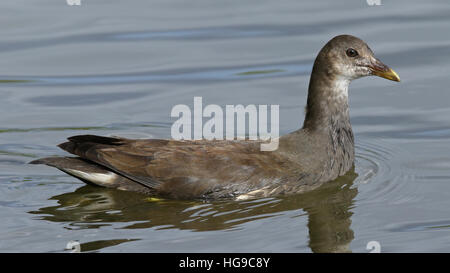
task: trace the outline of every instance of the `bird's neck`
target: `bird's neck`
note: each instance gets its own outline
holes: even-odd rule
[[[323,147],[328,159],[326,160],[328,172],[324,179],[333,179],[340,175],[344,174],[353,166],[354,160],[354,138],[350,122],[348,100],[348,88],[350,80],[341,78],[325,73],[313,73],[310,82],[306,110],[306,115],[303,128],[310,135],[317,139],[321,139],[321,146]]]
[[[325,73],[326,72],[313,71],[310,81],[308,93],[306,112],[303,128],[311,132],[328,134],[333,131],[340,130],[347,130],[351,131],[351,127],[349,114],[348,97],[348,88],[350,80]]]

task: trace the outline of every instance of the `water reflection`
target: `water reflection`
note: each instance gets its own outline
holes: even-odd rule
[[[228,201],[205,203],[198,201],[187,201],[161,200],[130,192],[126,192],[90,186],[84,186],[72,192],[54,196],[50,200],[56,200],[59,205],[42,208],[28,213],[39,215],[38,219],[55,222],[67,223],[66,229],[77,229],[100,228],[104,226],[113,225],[117,228],[124,229],[141,229],[145,228],[160,229],[182,229],[196,232],[218,230],[234,230],[242,228],[240,225],[250,221],[282,215],[292,211],[298,211],[294,217],[308,217],[309,241],[309,246],[313,252],[348,252],[350,243],[354,237],[351,227],[353,200],[357,193],[357,188],[351,186],[358,175],[351,170],[348,174],[313,191],[307,193],[279,198],[266,198],[242,202]],[[101,249],[103,246],[90,246],[94,249]],[[305,227],[299,226],[299,231]]]

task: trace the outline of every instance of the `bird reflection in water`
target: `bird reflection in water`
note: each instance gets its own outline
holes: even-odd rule
[[[130,223],[122,228],[131,229],[147,228],[166,229],[175,228],[180,229],[198,231],[231,230],[247,222],[277,216],[286,211],[299,210],[308,217],[309,246],[313,252],[350,252],[349,246],[354,237],[351,227],[351,218],[354,199],[357,194],[357,188],[352,186],[358,175],[352,170],[345,175],[310,192],[282,197],[258,199],[249,201],[218,201],[207,203],[196,201],[163,200],[142,195],[132,192],[128,192],[91,186],[80,187],[76,191],[55,196],[50,199],[58,202],[58,206],[48,206],[28,213],[39,215],[38,219],[55,222],[69,223],[64,228],[73,229],[99,228],[116,223]],[[102,245],[89,247],[91,249],[99,249],[109,245],[103,241],[99,241]],[[299,226],[300,231],[304,226]]]

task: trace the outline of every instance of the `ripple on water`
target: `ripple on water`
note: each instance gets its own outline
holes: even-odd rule
[[[356,171],[359,175],[355,181],[355,185],[359,186],[360,193],[358,197],[359,202],[382,203],[388,202],[391,203],[398,203],[409,202],[418,198],[418,194],[415,187],[411,185],[410,181],[415,179],[415,176],[408,173],[397,160],[399,158],[404,158],[407,152],[399,149],[389,144],[381,139],[366,138],[356,144]]]
[[[313,60],[303,61],[260,64],[251,66],[231,67],[210,67],[189,69],[179,70],[181,69],[160,71],[127,73],[103,75],[58,76],[11,76],[7,78],[0,76],[0,84],[16,86],[51,86],[92,85],[146,83],[152,82],[179,83],[194,82],[197,84],[204,82],[209,82],[243,80],[249,79],[298,75],[306,75],[310,73]],[[75,100],[86,100],[86,99],[73,94]],[[146,93],[135,92],[134,96],[144,96]],[[37,98],[38,102],[44,102],[51,97],[45,97],[45,100]],[[122,94],[113,94],[114,96],[122,98]],[[96,103],[98,99],[87,97]],[[125,94],[130,94],[130,91]]]
[[[389,230],[396,232],[420,231],[433,230],[439,230],[446,229],[446,230],[450,229],[450,220],[446,219],[448,220],[430,221],[414,222],[399,224],[395,224],[390,226]]]

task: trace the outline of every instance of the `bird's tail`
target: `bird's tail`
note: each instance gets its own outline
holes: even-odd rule
[[[151,194],[152,190],[114,172],[102,166],[90,161],[77,157],[48,157],[32,161],[30,164],[43,164],[54,167],[68,174],[77,178],[86,183],[109,188],[115,188],[123,190],[140,192],[142,193]]]

